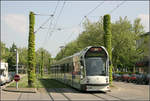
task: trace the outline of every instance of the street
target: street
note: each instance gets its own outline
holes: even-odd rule
[[[39,88],[36,93],[19,92],[15,92],[5,91],[1,90],[1,99],[2,101],[5,100],[141,100],[141,101],[145,100],[149,100],[149,85],[137,85],[132,83],[118,82],[113,82],[114,87],[111,87],[111,92],[104,93],[102,92],[87,92],[83,93],[71,88],[50,88],[52,89]],[[23,88],[26,89],[28,88]]]

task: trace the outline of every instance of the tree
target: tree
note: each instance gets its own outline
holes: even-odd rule
[[[5,61],[3,62],[7,62],[8,58],[10,53],[8,48],[6,47],[5,43],[4,43],[0,41],[0,48],[1,52],[0,53],[1,59],[0,60]]]
[[[30,23],[29,28],[29,32],[28,47],[28,86],[31,87],[35,87],[35,39],[34,28],[35,20],[34,13],[32,12],[30,12],[29,19],[30,22],[29,25]]]
[[[112,23],[112,30],[111,28],[112,36],[112,42],[113,50],[112,54],[113,58],[112,59],[115,71],[117,68],[124,69],[122,68],[127,68],[131,71],[132,71],[134,66],[135,66],[136,61],[140,58],[139,56],[140,50],[138,49],[136,49],[136,42],[138,38],[138,37],[142,32],[143,34],[143,27],[137,27],[142,25],[140,24],[139,20],[140,21],[139,19],[137,24],[137,19],[135,19],[135,21],[133,25],[131,23],[127,18],[128,17],[121,18],[120,16],[120,19],[114,23]]]
[[[25,68],[25,70],[27,70],[28,64],[28,49],[25,47],[21,48],[18,48],[19,58],[19,65],[23,65]]]
[[[75,53],[80,51],[84,48],[88,46],[102,46],[104,45],[103,38],[104,31],[103,30],[103,22],[101,17],[100,21],[92,23],[87,19],[87,20],[84,24],[84,28],[85,30],[81,33],[77,39],[70,42],[66,45],[64,49],[59,52],[56,57],[56,60],[58,60],[62,58],[68,56],[73,55]],[[61,54],[63,53],[63,57],[62,56]]]
[[[48,70],[48,74],[50,74],[50,70],[51,64],[51,58],[48,58],[49,62]]]
[[[112,52],[111,41],[112,37],[111,32],[111,28],[110,15],[104,15],[104,22],[103,23],[104,33],[105,31],[104,36],[104,45],[106,48],[108,52],[110,61],[112,61]],[[109,68],[109,81],[111,85],[112,83],[112,70],[113,66],[111,63],[111,66]]]
[[[8,66],[9,70],[10,71],[15,71],[16,67],[15,64],[16,66],[16,52],[17,46],[13,43],[11,47],[10,48],[10,53],[7,60],[8,64],[9,68]]]
[[[41,67],[43,64],[43,67],[42,68],[45,69],[49,70],[49,64],[50,66],[49,62],[51,59],[51,54],[46,50],[42,48],[39,48],[36,52],[36,70],[38,70],[41,75],[41,73]],[[43,56],[41,55],[44,54]],[[50,59],[50,60],[49,61],[49,59]],[[43,73],[44,75],[44,72]]]
[[[144,28],[142,24],[141,23],[141,19],[140,18],[136,18],[134,21],[133,28],[133,30],[136,35],[137,36],[142,34],[145,33],[144,30]]]
[[[116,72],[117,69],[120,68],[123,70],[125,68],[132,72],[133,68],[134,67],[136,62],[144,56],[146,55],[147,56],[149,50],[146,43],[149,43],[145,40],[148,40],[146,37],[143,42],[144,45],[141,45],[138,49],[136,46],[136,41],[140,39],[141,34],[144,33],[144,28],[140,22],[140,19],[135,19],[134,23],[132,25],[131,21],[129,21],[127,17],[122,18],[121,16],[118,20],[113,23],[111,23],[111,27],[112,41],[112,54],[113,72]],[[79,36],[77,39],[70,42],[66,45],[64,49],[59,52],[56,57],[56,60],[58,60],[62,58],[62,52],[64,57],[72,55],[77,52],[81,51],[84,48],[88,46],[104,46],[104,35],[103,22],[103,18],[101,17],[99,21],[95,22],[90,22],[88,19],[84,24],[84,30]],[[143,54],[140,54],[141,53]]]

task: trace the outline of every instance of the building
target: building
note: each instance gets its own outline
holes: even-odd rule
[[[140,49],[141,51],[141,53],[139,55],[142,57],[138,60],[140,61],[137,61],[135,65],[136,67],[136,72],[143,73],[148,73],[149,69],[150,57],[150,32],[148,32],[139,36],[141,37],[136,41],[137,49]]]

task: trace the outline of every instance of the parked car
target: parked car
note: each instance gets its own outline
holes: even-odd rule
[[[116,80],[117,78],[117,74],[113,73],[113,80]]]
[[[119,74],[113,74],[113,79],[117,81],[119,81],[121,77],[121,75]]]
[[[2,75],[0,75],[0,86],[5,84],[6,82],[6,78]]]
[[[13,81],[15,73],[16,72],[9,72],[8,74],[8,78],[6,80],[7,83],[11,82],[12,81]]]
[[[129,74],[123,74],[121,80],[124,81],[128,82],[128,80],[130,76]]]
[[[136,82],[138,75],[136,74],[131,74],[131,75],[128,80],[129,82],[136,83]]]
[[[145,84],[146,82],[146,75],[144,74],[139,74],[136,78],[136,83],[139,84]]]
[[[146,77],[146,84],[150,84],[150,74],[147,74]]]

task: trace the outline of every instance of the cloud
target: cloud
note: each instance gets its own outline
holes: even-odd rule
[[[144,26],[146,31],[149,31],[149,14],[141,14],[137,17],[140,18],[141,18],[141,22],[143,26]]]
[[[26,33],[27,31],[27,27],[28,29],[27,24],[27,17],[23,15],[19,14],[9,14],[7,15],[3,18],[6,24],[15,31],[21,33]]]

